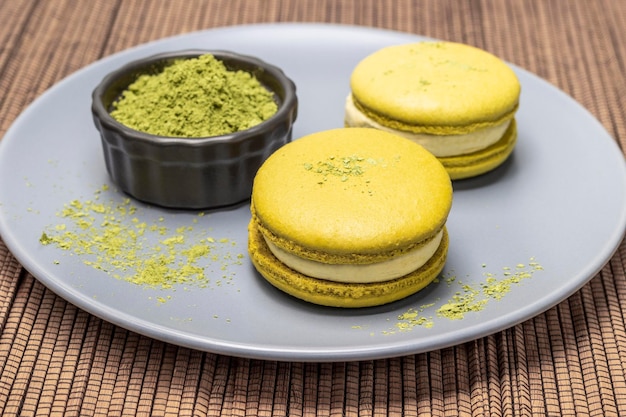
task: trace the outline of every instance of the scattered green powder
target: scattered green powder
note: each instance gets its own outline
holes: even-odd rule
[[[497,274],[490,272],[484,272],[485,280],[475,286],[471,286],[460,283],[462,290],[458,292],[449,300],[445,304],[438,308],[436,312],[438,316],[454,320],[463,319],[466,313],[475,312],[483,310],[490,300],[494,300],[499,301],[510,292],[513,286],[520,283],[525,279],[531,278],[534,272],[539,271],[544,269],[532,257],[528,265],[522,264],[517,264],[515,268],[505,267],[503,269],[504,278],[500,278]],[[485,263],[481,267],[486,268]]]
[[[249,72],[228,70],[223,63],[210,54],[205,54],[197,58],[177,60],[159,73],[142,75],[123,92],[121,98],[113,104],[114,109],[110,114],[120,122],[136,130],[162,136],[177,137],[202,137],[222,135],[248,129],[270,118],[278,110],[272,94]]]
[[[242,264],[243,254],[234,255],[225,249],[236,245],[231,239],[206,236],[204,231],[196,232],[192,226],[180,227],[172,231],[165,224],[163,216],[149,224],[140,219],[139,209],[131,203],[131,199],[101,201],[101,192],[108,190],[106,186],[96,192],[93,198],[88,200],[74,200],[66,204],[57,214],[62,222],[47,227],[40,237],[41,245],[53,245],[73,255],[79,256],[83,263],[117,278],[148,287],[168,289],[177,284],[193,285],[201,287],[216,286],[231,282],[233,274],[228,271],[228,266]],[[217,267],[220,271],[208,270],[205,261]],[[164,302],[168,297],[161,297],[158,302]],[[205,213],[199,213],[197,217],[203,217]],[[62,262],[56,259],[55,264]]]
[[[508,267],[503,268],[502,277],[497,274],[490,272],[483,273],[484,281],[473,285],[463,284],[452,274],[441,278],[448,287],[455,285],[461,288],[449,299],[437,307],[437,303],[423,305],[418,308],[412,307],[397,316],[393,328],[381,332],[386,335],[409,331],[417,327],[431,328],[434,324],[432,317],[426,313],[436,306],[435,313],[438,317],[453,320],[463,319],[467,313],[482,311],[492,300],[499,301],[511,291],[514,285],[520,284],[523,280],[531,278],[536,271],[540,271],[544,268],[531,257],[528,264],[517,264],[514,268]],[[353,325],[352,329],[362,329],[366,326]],[[486,264],[481,264],[482,268],[486,268]],[[440,282],[439,277],[435,282]]]
[[[438,308],[436,312],[439,317],[443,317],[454,320],[462,319],[466,313],[480,311],[484,308],[488,300],[480,297],[480,290],[467,285],[463,285],[462,291],[458,292],[447,302]]]
[[[417,326],[428,328],[432,327],[434,323],[432,317],[424,315],[424,311],[434,306],[434,304],[421,305],[418,309],[411,308],[398,316],[393,330],[387,330],[382,333],[386,335],[393,334],[397,332],[406,332],[410,331]]]
[[[320,177],[318,184],[322,185],[326,183],[330,177],[334,177],[342,182],[347,182],[350,178],[363,176],[369,167],[377,165],[385,165],[384,160],[377,160],[373,158],[366,158],[355,155],[340,157],[330,156],[324,160],[313,163],[307,163],[303,164],[304,169]],[[369,180],[365,180],[365,185],[369,185]]]
[[[342,181],[347,181],[348,177],[362,176],[365,170],[363,164],[368,163],[372,165],[376,165],[376,161],[372,159],[365,160],[363,157],[352,155],[354,156],[340,157],[331,156],[323,161],[319,161],[314,164],[310,163],[305,163],[304,166],[305,170],[321,175],[324,177],[331,176],[340,177]]]

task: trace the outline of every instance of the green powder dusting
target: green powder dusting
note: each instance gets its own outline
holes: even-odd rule
[[[418,309],[411,308],[398,316],[393,330],[387,330],[382,333],[387,335],[399,332],[407,332],[412,330],[417,326],[428,328],[432,327],[434,323],[433,322],[432,317],[424,315],[424,311],[434,305],[434,304],[421,305]]]
[[[197,58],[177,60],[158,74],[143,74],[123,92],[121,98],[115,102],[111,116],[125,125],[137,130],[161,136],[176,137],[204,137],[222,135],[248,129],[270,118],[278,110],[272,94],[249,72],[228,70],[223,63],[210,54],[205,54]]]
[[[364,168],[365,158],[353,155],[354,156],[339,157],[331,156],[323,161],[319,161],[315,164],[306,163],[304,166],[305,170],[320,174],[325,177],[329,175],[340,177],[342,181],[346,181],[350,176],[361,176],[364,172]],[[375,160],[369,158],[366,162],[372,165],[376,164]]]
[[[458,292],[447,302],[438,308],[436,312],[439,317],[443,317],[454,320],[462,319],[466,313],[480,311],[484,308],[487,303],[487,299],[481,298],[480,295],[480,291],[464,284],[462,292]]]
[[[170,230],[165,224],[163,216],[150,223],[141,220],[140,209],[133,205],[130,199],[102,201],[102,191],[107,191],[106,185],[89,200],[74,200],[66,204],[56,215],[62,220],[57,224],[48,226],[39,239],[42,245],[52,245],[74,256],[79,256],[84,264],[108,274],[113,277],[146,287],[168,289],[180,284],[202,287],[216,286],[231,282],[234,275],[227,270],[229,266],[242,264],[243,254],[234,255],[227,249],[236,245],[231,239],[207,236],[205,231],[196,232],[191,225]],[[207,263],[217,265],[218,271],[208,270]],[[199,213],[192,223],[196,224],[197,218],[203,217],[205,213]],[[162,297],[160,303],[168,298]]]
[[[525,279],[531,278],[535,271],[544,270],[532,257],[528,265],[522,264],[517,264],[515,268],[504,267],[503,270],[504,279],[497,274],[490,272],[484,272],[485,280],[475,286],[465,285],[461,283],[461,291],[457,292],[453,297],[444,304],[438,308],[436,312],[438,316],[454,320],[464,319],[466,313],[482,311],[491,299],[498,301],[510,292],[513,286],[519,284]],[[486,268],[485,263],[481,267]],[[449,283],[453,282],[448,280]]]
[[[453,320],[461,320],[469,313],[482,311],[490,301],[500,301],[517,285],[521,284],[525,280],[531,278],[535,272],[542,271],[543,267],[532,258],[527,264],[520,263],[513,267],[504,267],[501,274],[490,272],[483,272],[484,280],[473,285],[465,284],[459,280],[455,274],[448,274],[436,279],[434,283],[451,287],[455,286],[459,288],[451,298],[442,303],[440,299],[433,303],[424,305],[418,308],[412,307],[397,316],[393,328],[381,331],[383,335],[389,335],[410,331],[417,327],[430,328],[435,325],[431,315],[432,309],[438,318]],[[353,325],[352,329],[362,329],[368,326]],[[486,268],[487,264],[481,264],[482,269]]]
[[[379,160],[372,158],[366,158],[356,155],[338,157],[330,156],[324,160],[321,160],[314,163],[307,163],[303,164],[303,168],[307,171],[318,176],[319,180],[316,182],[320,185],[324,185],[331,177],[344,183],[348,182],[351,178],[362,177],[370,167],[378,165],[385,166],[385,161],[381,159]],[[370,180],[365,179],[364,183],[368,194],[372,196],[372,192],[369,188]]]

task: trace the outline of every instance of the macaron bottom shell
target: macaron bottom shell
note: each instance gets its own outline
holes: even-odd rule
[[[477,176],[493,170],[502,164],[510,155],[513,151],[517,140],[517,128],[515,119],[513,119],[502,137],[499,141],[488,147],[469,154],[447,157],[442,157],[438,158],[445,168],[452,180],[458,180]]]
[[[436,252],[426,264],[410,274],[389,281],[373,283],[346,283],[334,282],[310,277],[302,274],[288,267],[277,259],[271,252],[264,240],[254,221],[249,224],[248,250],[253,264],[259,273],[272,285],[282,291],[295,297],[314,304],[334,307],[353,308],[377,306],[393,302],[407,297],[424,288],[434,280],[443,269],[447,257],[449,241],[447,231],[444,226],[444,234],[441,242]]]

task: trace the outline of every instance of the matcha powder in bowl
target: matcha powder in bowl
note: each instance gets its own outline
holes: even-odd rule
[[[92,92],[92,113],[95,126],[100,133],[106,168],[111,178],[121,190],[140,201],[168,208],[197,209],[218,208],[240,203],[250,198],[253,180],[260,165],[278,148],[291,141],[293,124],[297,116],[298,103],[295,84],[279,67],[255,57],[224,50],[185,50],[161,53],[131,61],[106,74]]]
[[[136,130],[160,136],[177,137],[206,137],[223,135],[248,129],[272,117],[278,109],[272,94],[249,72],[238,70],[232,71],[226,68],[225,64],[210,54],[204,54],[196,58],[178,59],[158,73],[140,75],[122,94],[119,100],[114,102],[111,116],[123,124]]]

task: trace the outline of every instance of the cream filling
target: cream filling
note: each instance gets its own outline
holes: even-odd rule
[[[487,147],[497,142],[504,134],[510,123],[510,119],[499,125],[487,127],[467,134],[442,136],[409,132],[394,129],[381,125],[367,116],[357,109],[350,94],[346,99],[345,112],[345,122],[346,126],[355,127],[369,127],[393,133],[409,139],[421,145],[430,152],[437,157],[448,157],[466,154],[478,151]]]
[[[439,247],[443,234],[443,229],[432,239],[422,246],[406,254],[385,261],[369,264],[328,264],[302,258],[287,252],[266,239],[265,240],[271,252],[283,263],[292,269],[311,277],[345,283],[371,283],[388,281],[409,274],[422,266],[432,257]]]

